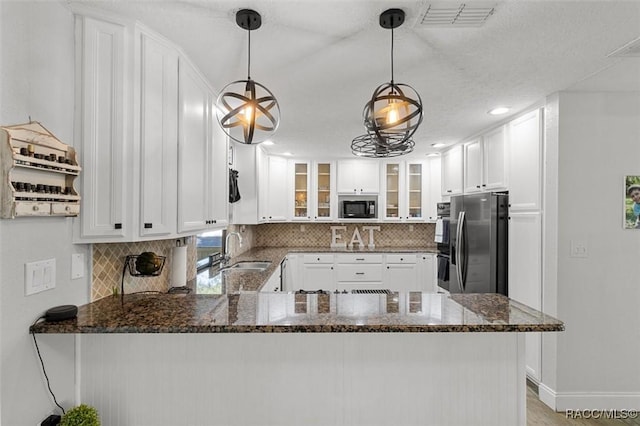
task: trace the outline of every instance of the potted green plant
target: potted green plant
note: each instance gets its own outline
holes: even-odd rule
[[[64,414],[61,419],[60,426],[100,426],[100,422],[97,410],[93,407],[83,404],[82,404],[71,409]]]

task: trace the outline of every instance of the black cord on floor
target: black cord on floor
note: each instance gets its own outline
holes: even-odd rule
[[[55,403],[61,410],[64,416],[65,412],[63,407],[58,403],[56,397],[51,388],[49,379],[45,369],[44,363],[39,348],[36,338],[35,334],[32,329],[31,332],[35,346],[42,368],[43,373],[46,380],[48,390],[52,397]],[[46,317],[42,316],[33,323],[32,327],[36,325],[40,320]]]

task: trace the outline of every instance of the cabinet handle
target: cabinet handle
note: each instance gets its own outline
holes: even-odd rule
[[[477,187],[478,189],[482,187],[480,185],[476,185],[476,189]]]
[[[213,222],[215,225],[217,222],[217,220],[214,219]]]
[[[114,225],[114,229],[122,229],[122,223],[117,223]]]
[[[39,209],[40,208],[36,205],[34,205],[32,209],[35,211],[38,211]]]
[[[365,273],[363,272],[356,272],[355,275],[365,275]]]
[[[152,223],[144,223],[144,228],[147,229],[151,229],[152,227]]]
[[[400,258],[400,261],[403,261],[403,258]]]
[[[357,258],[354,260],[359,261],[363,261],[366,259],[362,258]]]
[[[390,269],[390,267],[388,266],[385,268]]]
[[[486,184],[482,184],[482,187],[486,187],[487,185]]]
[[[451,193],[453,191],[451,190],[446,190],[447,193]]]

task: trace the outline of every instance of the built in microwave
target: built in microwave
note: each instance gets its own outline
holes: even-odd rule
[[[376,201],[372,200],[343,200],[340,213],[341,213],[341,218],[377,218],[376,209]]]

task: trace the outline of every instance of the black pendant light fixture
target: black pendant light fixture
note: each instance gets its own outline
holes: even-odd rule
[[[352,153],[357,156],[372,158],[380,158],[395,157],[407,154],[413,151],[415,143],[412,139],[404,140],[400,140],[400,136],[396,137],[397,143],[388,144],[386,143],[380,143],[373,134],[368,133],[354,138],[351,144]]]
[[[411,152],[415,144],[411,138],[422,121],[423,117],[422,101],[418,93],[411,86],[394,82],[394,35],[393,30],[404,23],[405,15],[401,9],[388,9],[380,15],[380,26],[386,29],[391,29],[391,82],[383,84],[376,88],[371,98],[365,105],[363,114],[365,128],[370,137],[366,138],[370,144],[382,145],[384,151],[389,151],[400,155]],[[354,151],[355,155],[360,155]]]
[[[222,91],[217,100],[217,117],[220,125],[226,134],[235,141],[247,144],[263,142],[271,136],[277,129],[280,119],[280,112],[278,103],[272,92],[262,85],[251,79],[250,69],[251,61],[251,32],[261,27],[261,17],[258,12],[248,9],[241,9],[236,14],[236,23],[242,28],[248,31],[248,54],[247,79],[235,81],[227,85]]]

